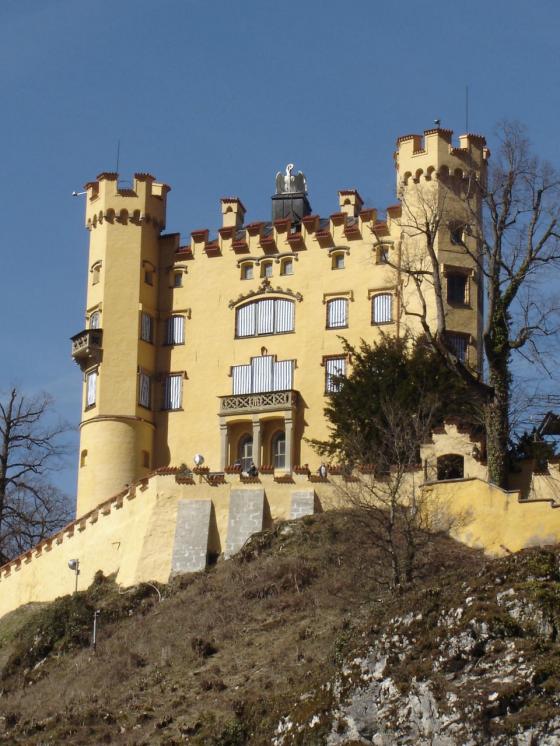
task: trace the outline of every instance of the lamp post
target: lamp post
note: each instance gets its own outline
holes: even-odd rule
[[[68,561],[68,565],[69,569],[75,573],[75,593],[77,593],[78,587],[78,577],[80,573],[79,566],[79,559],[75,558],[77,559],[72,559]]]

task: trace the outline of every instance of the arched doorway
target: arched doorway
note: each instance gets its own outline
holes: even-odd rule
[[[247,434],[242,436],[239,441],[238,450],[238,457],[242,472],[248,472],[253,462],[253,440],[252,436]]]
[[[437,458],[437,477],[438,481],[442,481],[454,479],[460,479],[464,478],[464,456],[457,454],[445,454]]]
[[[275,469],[281,469],[285,468],[286,460],[286,440],[284,431],[278,431],[273,437],[271,443],[272,462]]]

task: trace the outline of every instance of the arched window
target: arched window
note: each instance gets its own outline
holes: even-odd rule
[[[92,284],[97,284],[100,280],[100,276],[102,265],[102,261],[98,261],[93,264],[91,268],[92,280]]]
[[[294,331],[294,302],[290,300],[278,299],[264,299],[248,303],[238,308],[236,312],[236,337],[244,337],[284,333]]]
[[[437,458],[437,477],[438,481],[442,481],[454,479],[460,479],[464,478],[464,456],[457,454],[445,454]]]
[[[100,327],[100,313],[99,311],[95,311],[90,315],[89,320],[89,328],[92,329],[99,329]]]
[[[242,472],[248,472],[253,462],[253,439],[251,435],[245,435],[240,438],[238,449],[238,457]]]
[[[348,326],[348,300],[345,298],[335,298],[327,302],[327,316],[326,327],[327,329],[338,328],[343,328]]]
[[[271,445],[272,457],[274,468],[281,469],[285,467],[286,455],[286,440],[284,431],[280,431],[273,436]]]
[[[246,280],[253,279],[253,263],[244,263],[241,267],[241,279]]]
[[[281,275],[292,275],[293,273],[293,261],[291,258],[287,258],[283,260],[282,259],[281,268]]]
[[[373,296],[372,300],[372,324],[376,324],[392,323],[392,295],[389,293],[384,293]]]
[[[261,269],[260,274],[262,278],[268,278],[272,277],[273,271],[273,266],[271,261],[261,262]]]

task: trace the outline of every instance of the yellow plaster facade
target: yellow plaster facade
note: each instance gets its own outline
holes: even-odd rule
[[[323,413],[330,372],[351,367],[344,357],[341,336],[353,344],[375,341],[382,332],[401,336],[406,330],[419,331],[416,318],[406,313],[417,309],[416,291],[408,284],[399,267],[422,247],[411,225],[420,219],[426,202],[445,202],[449,215],[473,176],[484,180],[488,153],[482,137],[465,134],[454,147],[450,130],[436,129],[398,139],[395,157],[398,201],[381,219],[374,208],[365,208],[357,190],[340,190],[336,212],[325,218],[311,213],[306,192],[293,193],[292,182],[305,189],[303,177],[279,174],[272,208],[282,217],[245,224],[245,207],[236,196],[221,199],[222,227],[214,237],[206,230],[195,230],[185,245],[178,234],[163,234],[168,187],[147,174],[136,174],[132,189],[119,189],[118,174],[104,173],[86,186],[86,223],[90,238],[85,330],[73,339],[75,357],[84,373],[84,407],[81,430],[77,515],[90,510],[102,500],[158,468],[192,462],[195,453],[201,453],[213,472],[237,465],[273,466],[287,473],[306,463],[315,471],[320,462],[306,440],[328,437]],[[477,251],[472,237],[464,235],[457,241],[451,223],[438,240],[437,249],[446,278],[451,273],[455,296],[445,305],[450,327],[455,333],[458,351],[474,369],[478,366],[481,317],[480,282],[468,250]],[[433,317],[433,298],[427,300]]]

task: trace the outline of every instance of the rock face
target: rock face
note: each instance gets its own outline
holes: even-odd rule
[[[279,746],[295,743],[325,743],[331,746],[354,744],[440,746],[477,746],[484,743],[499,746],[555,746],[560,743],[560,646],[557,641],[560,618],[560,590],[559,553],[555,550],[528,550],[488,566],[473,582],[456,587],[427,588],[414,596],[395,600],[391,615],[385,617],[382,610],[372,611],[370,629],[361,648],[344,661],[340,674],[319,691],[309,695],[320,704],[315,713],[309,706],[296,709],[279,723],[274,743]]]

